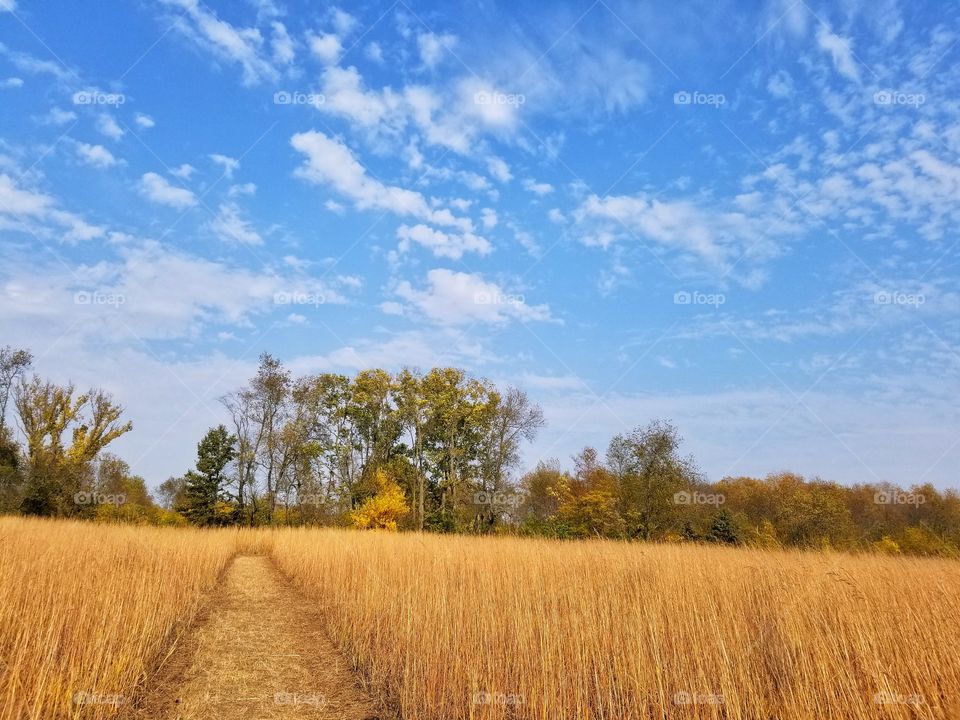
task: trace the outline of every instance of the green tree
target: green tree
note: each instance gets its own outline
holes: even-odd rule
[[[691,458],[682,458],[679,454],[681,439],[676,428],[668,422],[655,421],[628,434],[618,435],[611,441],[607,454],[608,465],[618,480],[620,513],[626,522],[627,533],[632,537],[650,539],[664,534],[679,522],[679,510],[674,501],[675,494],[684,488],[701,485],[699,472]]]
[[[424,444],[426,463],[431,476],[430,487],[434,494],[435,503],[429,524],[434,530],[447,531],[457,529],[455,498],[463,496],[462,488],[479,476],[478,463],[484,432],[495,412],[494,390],[488,382],[469,378],[460,370],[453,368],[434,368],[427,373],[421,384],[428,418],[426,436]]]
[[[227,481],[226,468],[236,457],[236,438],[228,432],[224,424],[210,429],[198,445],[196,471],[188,471],[185,476],[183,504],[177,509],[194,524],[204,526],[229,524],[236,520],[236,506],[230,503],[225,488]]]
[[[733,517],[729,511],[725,509],[715,515],[708,533],[705,538],[709,542],[721,544],[736,545],[741,542],[738,530]]]

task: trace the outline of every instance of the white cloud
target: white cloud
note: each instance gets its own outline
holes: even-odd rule
[[[365,128],[375,128],[384,123],[383,131],[393,134],[398,131],[403,121],[399,116],[402,99],[388,87],[381,92],[368,91],[364,86],[362,78],[356,68],[328,67],[322,74],[322,87],[324,102],[320,109],[325,112],[331,113],[347,118]]]
[[[223,174],[227,179],[231,179],[234,173],[239,167],[239,161],[221,154],[212,154],[208,156],[212,161],[219,165],[223,168]]]
[[[224,203],[219,207],[217,215],[209,224],[210,229],[223,241],[248,245],[258,245],[263,243],[262,238],[250,224],[247,220],[242,218],[239,206],[234,203]]]
[[[818,29],[816,38],[819,48],[829,54],[835,68],[840,74],[849,79],[859,83],[860,77],[859,68],[852,49],[852,40],[835,34],[826,25],[821,24]]]
[[[11,50],[0,41],[0,53],[8,58],[15,68],[25,73],[34,74],[45,74],[50,75],[62,81],[76,80],[76,73],[59,62],[52,60],[41,60],[28,53]],[[6,0],[8,4],[12,0]]]
[[[483,208],[481,211],[481,221],[485,229],[493,229],[498,223],[498,217],[496,211],[490,208]]]
[[[149,129],[154,127],[156,123],[151,117],[145,114],[141,113],[135,113],[135,121],[138,126],[144,129]]]
[[[422,63],[426,68],[430,69],[434,68],[457,43],[457,37],[451,34],[444,34],[438,35],[431,32],[418,34],[417,42],[420,58]]]
[[[373,62],[378,63],[378,64],[383,62],[382,47],[376,42],[371,42],[366,47],[364,53],[367,58]]]
[[[554,187],[547,183],[541,183],[531,179],[526,179],[522,182],[524,189],[541,197],[551,193],[554,191]]]
[[[73,242],[87,240],[104,236],[104,228],[87,223],[81,216],[59,209],[54,198],[39,192],[19,187],[17,182],[5,174],[0,174],[0,228],[6,229],[25,230],[39,237],[41,234],[65,242]],[[4,216],[18,220],[14,223],[4,222]],[[46,223],[53,224],[53,228],[49,227]]]
[[[397,229],[397,236],[400,241],[399,252],[407,252],[414,243],[427,248],[436,256],[459,260],[465,253],[474,252],[482,256],[491,253],[492,247],[489,242],[484,238],[468,232],[461,234],[448,233],[434,229],[422,224],[411,227],[403,224]]]
[[[345,303],[336,281],[324,281],[279,265],[256,270],[194,255],[155,241],[136,241],[120,247],[117,257],[104,258],[93,264],[77,264],[68,269],[57,263],[41,264],[27,257],[0,268],[0,277],[13,278],[13,284],[0,282],[0,325],[26,327],[43,322],[50,341],[68,332],[91,344],[130,339],[131,332],[140,340],[194,338],[211,326],[222,330],[224,325],[249,329],[253,317],[273,313],[307,312],[313,307],[279,303],[277,297],[322,297],[326,303]],[[77,292],[98,293],[124,298],[117,306],[75,303]]]
[[[256,184],[250,182],[235,185],[231,185],[228,191],[228,195],[231,197],[246,196],[251,196],[256,194],[257,188]]]
[[[300,357],[289,364],[294,373],[313,373],[323,370],[348,371],[379,367],[397,370],[403,367],[430,367],[440,365],[465,366],[489,354],[477,343],[469,338],[458,337],[458,342],[450,342],[450,333],[455,332],[447,327],[429,331],[413,330],[359,339],[321,356]],[[384,303],[380,308],[387,314],[401,314],[396,312],[396,304]]]
[[[160,0],[166,4],[175,6],[185,11],[174,20],[178,31],[200,48],[219,60],[239,64],[242,69],[243,84],[250,86],[266,80],[277,80],[280,74],[267,55],[264,37],[256,27],[240,28],[220,19],[195,0]]]
[[[482,127],[493,131],[510,132],[517,126],[519,113],[527,98],[519,92],[505,90],[496,83],[477,78],[467,78],[458,84],[455,96],[447,102],[459,111],[454,115],[464,118],[468,118]]]
[[[272,21],[271,26],[273,35],[272,40],[272,51],[273,61],[279,65],[289,65],[294,62],[296,53],[295,49],[295,45],[286,28],[280,21]]]
[[[432,269],[427,274],[428,288],[419,291],[406,281],[399,282],[394,294],[428,319],[440,325],[459,325],[477,323],[503,324],[512,320],[524,321],[547,321],[551,319],[549,308],[545,305],[528,306],[522,296],[508,293],[495,283],[486,281],[478,274],[471,274],[443,269]]]
[[[41,124],[58,126],[66,124],[77,119],[77,114],[71,111],[67,111],[54,107],[45,115],[37,119]]]
[[[450,149],[462,155],[473,156],[477,148],[477,136],[485,131],[495,135],[509,136],[516,130],[521,99],[495,92],[491,84],[470,78],[439,87],[411,84],[395,90],[389,86],[369,90],[357,68],[330,66],[323,71],[321,90],[326,101],[316,107],[321,112],[347,118],[364,130],[370,143],[381,148],[388,142],[393,146],[406,149],[409,160],[416,159],[420,142]]]
[[[795,90],[792,78],[785,70],[780,70],[770,76],[767,85],[767,90],[775,97],[782,99],[790,97],[794,94]]]
[[[161,176],[151,171],[142,176],[139,189],[142,195],[153,202],[170,206],[179,209],[185,209],[196,205],[197,201],[194,193],[185,188],[174,186]]]
[[[11,177],[5,174],[0,174],[0,211],[19,216],[40,216],[53,206],[53,199],[45,195],[27,190],[20,189]]]
[[[531,256],[540,258],[541,254],[541,249],[535,238],[530,233],[519,228],[514,223],[510,223],[511,228],[517,241]]]
[[[382,145],[385,139],[401,147],[415,147],[419,142],[451,149],[462,155],[473,155],[477,148],[477,136],[483,132],[507,136],[515,132],[520,102],[502,93],[494,93],[491,84],[470,78],[445,86],[407,85],[398,90],[385,86],[379,89],[367,89],[358,69],[351,67],[328,67],[323,71],[321,89],[326,101],[317,107],[319,111],[347,118],[363,128],[374,145]],[[419,136],[403,135],[410,130],[419,131]]]
[[[124,135],[124,131],[113,117],[114,116],[104,113],[98,117],[96,125],[97,130],[102,134],[114,140],[118,140]]]
[[[16,0],[0,0],[0,11],[11,12],[15,11],[17,6]]]
[[[776,214],[774,206],[769,208],[769,213],[747,213],[736,210],[725,210],[699,204],[688,199],[662,200],[639,193],[632,196],[590,196],[573,212],[582,242],[588,245],[606,247],[625,239],[652,240],[658,245],[679,253],[679,259],[694,260],[701,268],[722,275],[731,270],[733,262],[739,261],[743,274],[735,278],[744,284],[754,286],[762,281],[763,276],[750,273],[750,267],[779,253],[778,243],[766,237],[774,230],[776,239],[796,230],[794,225]]]
[[[195,167],[185,163],[170,171],[171,174],[182,179],[189,179],[191,175],[195,172]]]
[[[500,158],[491,156],[487,160],[487,167],[491,175],[499,181],[505,183],[510,181],[513,176],[507,163]]]
[[[92,166],[100,168],[106,168],[117,164],[117,160],[110,151],[101,145],[93,145],[81,142],[76,143],[77,152],[82,161]]]
[[[355,17],[338,7],[334,7],[331,12],[333,27],[342,36],[348,35],[358,23]]]
[[[387,185],[369,176],[365,169],[343,143],[318,131],[310,131],[293,135],[291,145],[306,156],[304,164],[295,171],[296,176],[313,183],[330,185],[343,195],[351,199],[359,209],[375,209],[389,211],[402,216],[411,216],[445,226],[455,226],[467,231],[472,229],[469,219],[455,217],[447,210],[433,210],[420,193],[395,186]]]
[[[10,77],[0,81],[0,88],[4,88],[8,89],[13,88],[19,88],[23,86],[24,82],[21,78],[17,77]]]
[[[320,61],[326,65],[336,65],[342,52],[342,47],[341,42],[338,36],[334,34],[312,35],[308,40],[308,43],[311,51]]]

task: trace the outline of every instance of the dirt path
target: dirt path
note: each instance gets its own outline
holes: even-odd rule
[[[135,717],[141,720],[269,720],[289,718],[364,720],[379,717],[374,702],[361,690],[345,660],[325,636],[316,608],[283,578],[268,557],[240,556],[231,564],[205,615],[183,640],[152,684],[153,688]]]

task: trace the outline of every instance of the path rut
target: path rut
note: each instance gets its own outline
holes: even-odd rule
[[[233,561],[205,613],[163,667],[135,718],[142,720],[277,720],[289,718],[363,720],[380,718],[374,700],[361,689],[347,662],[326,636],[316,607],[283,578],[270,559],[262,556],[239,556]]]

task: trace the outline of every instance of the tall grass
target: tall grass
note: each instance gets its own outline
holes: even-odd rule
[[[0,518],[0,720],[50,720],[56,718],[105,718],[125,715],[141,680],[171,642],[173,631],[185,626],[234,553],[238,542],[237,532],[211,532],[7,518]]]
[[[331,637],[350,656],[374,693],[408,720],[457,720],[462,718],[601,719],[680,718],[771,719],[960,718],[960,564],[953,561],[679,546],[384,534],[328,530],[216,531],[130,527],[0,518],[0,720],[103,719],[125,716],[179,630],[185,628],[235,553],[270,553],[280,568],[323,609]]]
[[[396,705],[407,720],[474,718],[597,718],[860,719],[883,717],[960,718],[960,564],[950,561],[677,546],[627,545],[601,541],[563,544],[539,540],[459,538],[305,530],[277,534],[272,554],[283,571],[325,608],[333,638],[351,657],[383,699]]]

